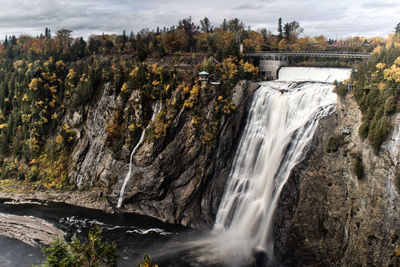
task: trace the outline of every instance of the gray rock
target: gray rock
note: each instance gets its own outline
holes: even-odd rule
[[[225,187],[225,183],[236,144],[242,127],[248,101],[254,90],[259,87],[257,83],[242,81],[234,89],[233,101],[238,108],[223,119],[220,125],[216,146],[210,147],[204,147],[196,134],[196,129],[186,111],[182,110],[174,119],[167,137],[151,141],[146,140],[140,145],[133,158],[134,167],[133,174],[125,189],[123,208],[127,211],[148,215],[164,221],[199,228],[205,228],[212,225]],[[104,146],[107,135],[106,127],[112,120],[113,112],[116,106],[120,104],[122,100],[118,97],[114,102],[114,96],[108,94],[108,85],[103,92],[99,92],[95,99],[94,103],[87,107],[87,117],[82,116],[83,120],[79,127],[80,137],[74,145],[71,155],[71,163],[68,178],[80,188],[88,188],[97,187],[104,188],[104,194],[115,208],[125,176],[129,167],[130,147],[125,143],[118,159]],[[133,116],[138,120],[141,116],[140,95],[134,90],[126,104],[124,116]],[[211,116],[209,111],[214,109],[216,102],[212,101],[205,106],[205,117]],[[128,114],[128,106],[135,107],[132,114]]]
[[[282,263],[291,266],[396,266],[400,260],[395,255],[396,248],[400,246],[400,198],[395,188],[392,172],[394,167],[387,151],[383,150],[376,156],[366,140],[361,140],[357,133],[361,122],[361,114],[352,97],[348,96],[345,100],[338,99],[337,113],[322,120],[315,137],[312,151],[307,159],[294,170],[282,193],[276,214],[274,233],[276,241],[275,251]],[[325,153],[329,137],[342,131],[346,128],[346,139],[348,143],[340,148],[338,152],[332,153]],[[359,181],[353,173],[353,155],[357,152],[361,153],[366,175]]]

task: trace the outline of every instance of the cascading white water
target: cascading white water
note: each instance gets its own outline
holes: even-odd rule
[[[269,257],[273,257],[273,241],[271,237],[271,231],[274,213],[282,189],[290,174],[293,167],[303,159],[320,119],[334,111],[336,103],[336,96],[333,92],[333,85],[326,81],[343,80],[349,77],[350,69],[294,68],[282,68],[280,72],[280,80],[261,83],[261,87],[255,92],[248,116],[246,125],[236,153],[226,189],[219,208],[213,232],[218,240],[214,248],[210,250],[216,257],[221,256],[231,260],[236,258],[243,259],[250,258],[255,249],[264,251]],[[308,74],[303,78],[304,73]]]
[[[279,70],[279,81],[289,81],[293,82],[298,81],[304,81],[325,82],[332,83],[336,80],[339,81],[343,81],[349,78],[350,74],[350,69],[336,68],[326,68],[304,67],[284,67]]]
[[[120,208],[122,205],[124,196],[124,192],[127,184],[132,174],[133,162],[133,157],[136,151],[139,147],[143,141],[147,129],[155,118],[162,108],[162,104],[158,102],[157,102],[154,109],[151,119],[151,120],[147,126],[142,132],[139,140],[135,147],[133,149],[130,155],[129,170],[127,174],[124,179],[123,184],[121,188],[117,205],[117,208]]]

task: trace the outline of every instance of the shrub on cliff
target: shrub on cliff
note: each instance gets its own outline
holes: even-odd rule
[[[339,148],[343,145],[344,145],[344,138],[343,134],[337,134],[335,135],[330,137],[328,141],[327,148],[327,153],[333,152],[337,152]]]
[[[389,117],[384,116],[379,119],[373,119],[371,123],[370,124],[370,129],[368,135],[368,139],[376,154],[378,153],[383,142],[385,141],[391,130],[391,126]]]
[[[346,84],[345,84],[341,82],[334,81],[335,89],[335,91],[338,95],[342,97],[346,96],[346,95],[348,91]]]
[[[364,167],[362,157],[360,153],[357,153],[355,156],[353,164],[353,171],[357,178],[360,180],[364,177]]]
[[[398,192],[400,193],[400,171],[397,171],[395,175],[395,183],[397,187]]]

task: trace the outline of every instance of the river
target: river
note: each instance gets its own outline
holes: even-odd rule
[[[120,213],[110,214],[97,210],[79,207],[67,204],[50,202],[49,203],[27,204],[8,204],[8,202],[0,202],[0,213],[27,216],[32,216],[36,218],[40,218],[52,224],[57,228],[62,230],[67,234],[65,239],[69,240],[74,234],[81,238],[86,237],[89,230],[96,225],[100,227],[103,231],[103,235],[107,240],[116,242],[120,257],[119,266],[136,266],[136,264],[143,260],[144,253],[147,252],[152,255],[157,254],[160,261],[167,263],[170,261],[165,255],[163,246],[165,243],[184,238],[188,234],[193,235],[193,230],[181,227],[163,223],[150,217],[127,213]],[[5,237],[0,237],[0,267],[22,267],[40,263],[43,259],[40,248],[30,246],[18,240]]]

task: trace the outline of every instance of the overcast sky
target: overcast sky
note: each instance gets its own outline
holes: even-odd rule
[[[73,30],[73,35],[87,37],[92,34],[111,33],[121,33],[123,29],[136,32],[143,28],[154,29],[158,26],[162,27],[176,25],[179,19],[191,16],[198,25],[200,19],[207,15],[213,25],[218,26],[224,18],[228,19],[237,17],[253,29],[266,28],[271,32],[276,33],[278,17],[282,17],[284,23],[297,20],[304,29],[304,34],[313,36],[322,34],[328,38],[342,38],[352,36],[387,36],[400,21],[400,0],[256,0],[249,1],[231,0],[92,0],[0,0],[0,36],[27,34],[35,36],[43,32],[45,27],[49,27],[54,32],[61,28],[67,28]]]

